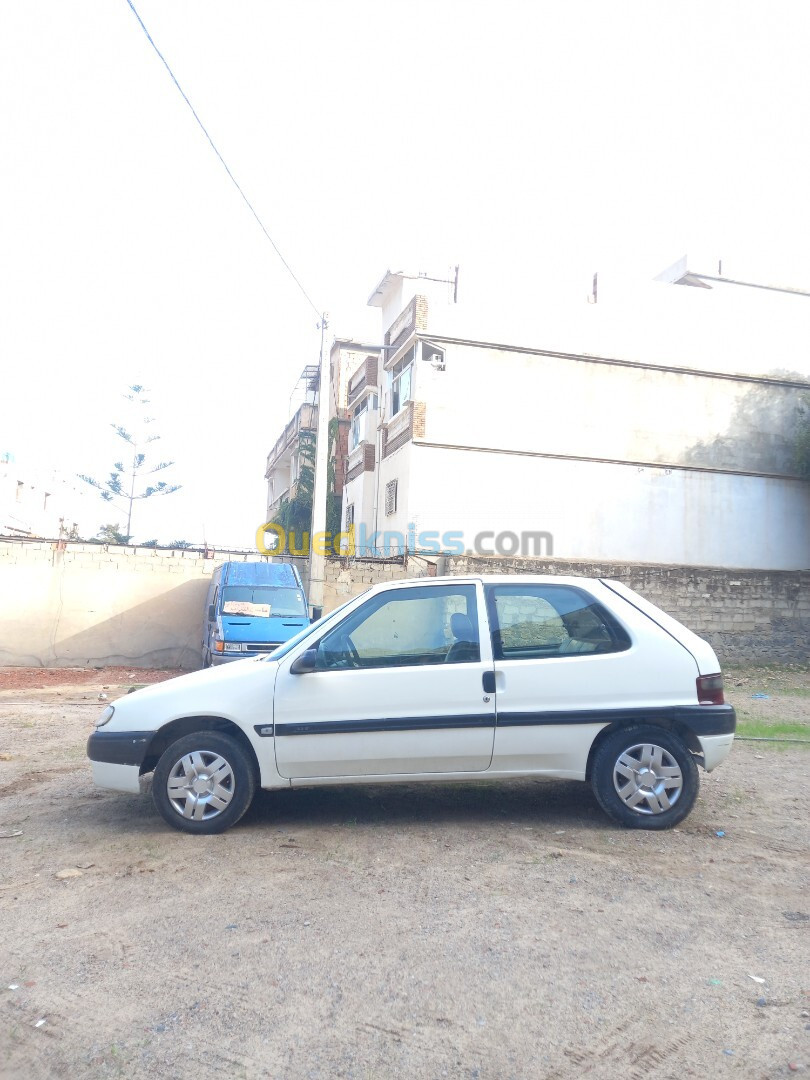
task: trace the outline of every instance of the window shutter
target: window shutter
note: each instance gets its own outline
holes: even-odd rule
[[[386,488],[385,511],[387,517],[395,513],[397,508],[397,487],[398,481],[395,479],[386,483]]]

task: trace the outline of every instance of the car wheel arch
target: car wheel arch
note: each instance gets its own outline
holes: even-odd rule
[[[609,736],[625,727],[636,726],[640,723],[649,726],[658,727],[679,737],[688,749],[702,765],[702,747],[695,733],[686,725],[678,721],[674,721],[658,717],[649,717],[645,716],[630,718],[614,721],[601,730],[594,739],[589,750],[587,762],[585,780],[590,782],[592,778],[593,761],[600,746]]]
[[[255,749],[247,735],[238,725],[224,717],[213,715],[196,715],[176,719],[164,725],[154,733],[140,769],[141,775],[153,771],[158,761],[166,749],[180,738],[197,732],[212,731],[233,737],[244,749],[253,765],[258,783],[260,769]]]

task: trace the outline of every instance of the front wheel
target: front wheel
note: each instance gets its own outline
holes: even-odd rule
[[[693,806],[699,790],[699,776],[694,758],[680,738],[667,730],[650,726],[634,726],[617,730],[608,736],[598,748],[593,763],[591,783],[596,798],[603,810],[615,821],[627,827],[657,830],[673,827],[686,818]]]
[[[238,822],[250,806],[256,787],[253,765],[247,753],[237,741],[226,735],[211,731],[200,731],[183,737],[168,747],[159,760],[154,772],[152,789],[154,805],[166,822],[174,828],[194,834],[211,834],[223,832]]]

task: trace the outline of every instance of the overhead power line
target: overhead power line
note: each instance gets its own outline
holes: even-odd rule
[[[168,73],[230,179],[284,266],[311,307],[320,318],[321,313],[284,257],[223,157],[177,79],[167,61],[157,46],[145,25],[132,0],[125,0],[140,25],[147,39],[166,69]]]

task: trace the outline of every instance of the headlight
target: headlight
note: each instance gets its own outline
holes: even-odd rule
[[[100,728],[109,722],[113,717],[115,710],[114,705],[108,705],[96,722],[96,728]]]

